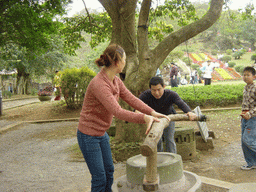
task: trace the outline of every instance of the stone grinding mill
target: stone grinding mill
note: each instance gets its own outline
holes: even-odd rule
[[[201,190],[201,181],[199,177],[195,174],[187,171],[183,171],[183,167],[182,160],[181,156],[177,154],[161,152],[157,152],[157,144],[162,136],[164,128],[168,127],[169,121],[163,117],[159,122],[154,122],[149,133],[145,139],[141,147],[141,155],[134,156],[128,159],[126,165],[126,175],[121,177],[116,180],[113,188],[114,192],[142,192],[147,191],[170,192],[174,191],[176,192],[180,192],[191,191],[189,192],[197,191],[197,192]],[[177,114],[173,115],[168,115],[171,121],[189,121],[188,115],[183,114]],[[203,115],[196,117],[195,121],[205,121],[206,117]]]

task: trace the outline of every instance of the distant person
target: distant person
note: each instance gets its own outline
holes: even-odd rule
[[[146,104],[157,112],[163,114],[167,115],[172,114],[176,114],[176,112],[173,107],[173,104],[176,104],[183,112],[187,114],[190,120],[194,120],[196,116],[196,114],[192,112],[188,105],[181,99],[177,93],[171,90],[165,88],[164,82],[162,78],[160,77],[152,77],[150,80],[149,85],[149,89],[143,92],[139,97]],[[174,138],[175,128],[175,123],[176,122],[172,121],[168,124],[170,125],[164,129],[163,134],[164,140],[166,143],[166,152],[176,153],[176,146]],[[159,152],[163,152],[163,144],[162,137],[157,145],[157,151]]]
[[[211,85],[211,81],[213,69],[211,65],[211,61],[209,59],[207,62],[207,65],[206,65],[199,69],[203,72],[204,85]]]
[[[55,71],[55,78],[54,76],[55,88],[54,87],[55,94],[56,96],[54,100],[56,101],[57,100],[61,100],[61,86],[60,82],[61,84],[60,79],[61,79],[60,76],[60,72],[59,71]]]
[[[170,120],[166,115],[158,113],[132,94],[125,86],[121,79],[116,75],[121,73],[125,66],[126,62],[126,55],[124,49],[120,46],[116,44],[110,44],[105,50],[101,56],[94,62],[100,67],[102,67],[99,73],[92,79],[87,88],[85,95],[78,126],[77,135],[78,143],[92,178],[91,183],[91,192],[111,192],[112,190],[114,168],[108,134],[106,132],[110,127],[113,117],[114,116],[119,119],[130,122],[145,124],[147,125],[146,135],[149,131],[151,126],[154,121],[159,121],[158,117],[164,117]],[[119,97],[135,109],[141,112],[140,114],[120,108],[122,107],[118,103]]]
[[[157,68],[156,75],[154,76],[157,76],[162,77],[161,72],[159,68]]]
[[[184,78],[181,79],[180,84],[183,85],[187,85],[188,83],[187,78],[186,80],[186,76],[185,74]]]
[[[179,86],[181,79],[181,74],[179,70],[178,69],[177,79],[177,83]]]
[[[177,81],[178,71],[178,67],[173,63],[171,63],[170,79],[170,83],[171,87],[178,87]]]
[[[195,84],[195,77],[196,73],[195,75],[195,70],[192,70],[190,74],[190,84]]]
[[[197,70],[194,70],[194,75],[195,73],[194,77],[195,75],[194,84],[198,84],[198,74]]]
[[[239,115],[242,117],[241,124],[242,132],[241,136],[242,148],[245,160],[247,164],[241,167],[242,170],[247,170],[256,169],[256,107],[255,109],[256,103],[256,84],[253,82],[255,78],[255,69],[252,67],[245,67],[243,71],[243,79],[246,84],[244,88],[243,94],[242,109],[242,113]]]

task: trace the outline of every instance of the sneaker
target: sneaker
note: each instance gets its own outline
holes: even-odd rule
[[[256,169],[256,166],[252,166],[245,165],[241,166],[242,171],[243,170],[247,170]]]

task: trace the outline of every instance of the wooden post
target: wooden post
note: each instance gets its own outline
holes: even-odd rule
[[[151,155],[147,157],[146,156],[146,161],[147,165],[146,168],[146,180],[148,183],[152,183],[156,181],[157,179],[157,148],[155,148],[155,152]]]
[[[155,122],[153,123],[150,131],[141,147],[141,154],[146,157],[146,174],[144,178],[143,185],[143,189],[146,191],[156,191],[160,182],[159,180],[159,176],[157,173],[157,144],[162,136],[164,128],[165,128],[169,125],[169,121],[165,118],[160,119],[160,122]],[[187,115],[183,114],[173,114],[175,115],[171,115],[167,116],[169,117],[171,121],[189,121],[189,117]],[[197,117],[194,121],[202,121],[206,120],[206,116],[199,116],[201,117]]]
[[[169,121],[165,118],[160,119],[160,122],[154,122],[152,126],[150,131],[144,141],[144,142],[141,147],[141,154],[146,157],[152,155],[156,147],[158,142],[162,136],[164,128],[165,128],[169,125]],[[167,116],[172,120],[170,121],[189,121],[189,117],[185,114],[172,114]],[[193,121],[203,121],[206,119],[205,116],[199,116]]]

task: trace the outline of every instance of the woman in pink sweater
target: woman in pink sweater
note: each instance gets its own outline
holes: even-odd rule
[[[95,61],[98,66],[102,68],[100,72],[93,78],[88,86],[85,96],[79,122],[77,136],[79,145],[92,177],[91,192],[112,192],[111,188],[113,183],[113,178],[114,168],[109,141],[109,137],[106,131],[110,127],[113,116],[119,119],[130,122],[139,123],[147,123],[147,129],[146,134],[148,133],[152,123],[155,121],[159,121],[158,117],[164,117],[168,119],[168,117],[155,111],[135,96],[126,88],[121,79],[116,76],[116,74],[121,73],[126,63],[126,55],[122,47],[115,44],[113,44],[108,46],[100,58]],[[119,96],[133,108],[141,112],[142,113],[137,113],[123,109],[121,107],[118,102]]]

